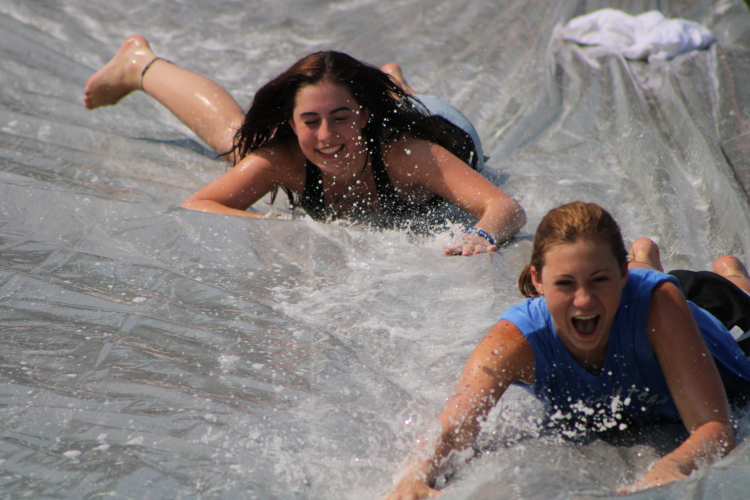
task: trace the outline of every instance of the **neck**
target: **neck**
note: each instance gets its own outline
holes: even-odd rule
[[[337,174],[323,172],[323,177],[327,186],[332,187],[337,187],[342,185],[349,186],[357,181],[361,177],[369,162],[369,151],[364,147],[358,158],[352,162],[351,166],[344,171]]]
[[[365,149],[364,163],[359,171],[355,171],[353,175],[348,174],[334,177],[328,185],[331,202],[330,201],[329,206],[334,206],[346,198],[360,182],[365,172],[370,161],[369,151]],[[338,186],[344,186],[343,188],[339,188]]]
[[[574,357],[575,361],[586,371],[595,375],[599,375],[603,368],[606,358],[606,349],[602,352],[586,351],[579,355]]]

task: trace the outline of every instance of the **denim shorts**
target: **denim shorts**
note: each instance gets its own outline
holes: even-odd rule
[[[456,108],[450,104],[436,96],[424,95],[414,95],[412,96],[419,100],[430,113],[444,118],[467,133],[472,139],[477,156],[476,170],[479,172],[483,171],[485,161],[489,159],[484,153],[479,135],[469,119]]]

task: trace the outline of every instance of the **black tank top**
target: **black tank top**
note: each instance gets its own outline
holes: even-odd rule
[[[425,203],[417,204],[404,201],[397,193],[388,175],[382,155],[381,144],[378,138],[369,139],[368,149],[371,159],[379,206],[377,225],[382,227],[407,228],[418,231],[429,231],[430,227],[443,224],[445,219],[444,210],[435,210],[439,206],[447,204],[442,197],[435,195]],[[292,207],[300,206],[315,220],[323,221],[333,218],[333,214],[327,212],[322,183],[322,174],[319,168],[308,160],[306,164],[306,175],[304,191],[297,201],[292,201]],[[477,160],[476,150],[472,140],[468,133],[443,117],[434,115],[435,124],[442,129],[453,150],[457,153],[459,158],[472,168],[476,170]],[[363,209],[360,217],[355,214],[346,218],[355,220],[359,219],[372,221],[372,214]],[[289,193],[290,200],[294,200],[294,196]],[[448,145],[435,141],[444,147]]]
[[[370,141],[369,151],[380,211],[379,213],[392,218],[401,219],[425,216],[435,207],[441,203],[444,199],[436,195],[426,202],[421,204],[416,204],[405,201],[398,194],[389,177],[383,160],[380,142],[375,139]],[[308,160],[306,164],[306,172],[305,187],[297,205],[302,207],[314,220],[326,220],[333,215],[327,212],[322,183],[322,174],[320,169]],[[368,213],[363,211],[363,216]],[[356,220],[357,214],[353,214]]]

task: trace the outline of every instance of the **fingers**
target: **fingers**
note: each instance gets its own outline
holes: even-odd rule
[[[443,252],[447,255],[457,255],[468,256],[490,252],[497,251],[497,245],[492,245],[481,237],[472,234],[472,238],[463,238],[456,246],[446,247]]]
[[[498,250],[496,245],[482,244],[473,244],[473,249],[471,245],[468,246],[469,251],[470,252],[466,253],[466,247],[464,248],[463,255],[468,255],[485,253]]]
[[[669,461],[662,460],[653,465],[651,469],[647,472],[645,476],[633,484],[620,487],[617,492],[623,494],[638,492],[645,489],[663,485],[687,477],[684,473],[680,472],[674,464]]]

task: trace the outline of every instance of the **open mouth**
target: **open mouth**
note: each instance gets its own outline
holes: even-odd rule
[[[572,318],[572,323],[577,332],[582,336],[587,336],[593,333],[597,327],[600,316],[598,315],[591,315],[589,316],[578,316]]]
[[[343,144],[336,146],[332,146],[318,149],[318,152],[324,155],[326,155],[331,156],[336,155],[343,149],[344,145]]]

